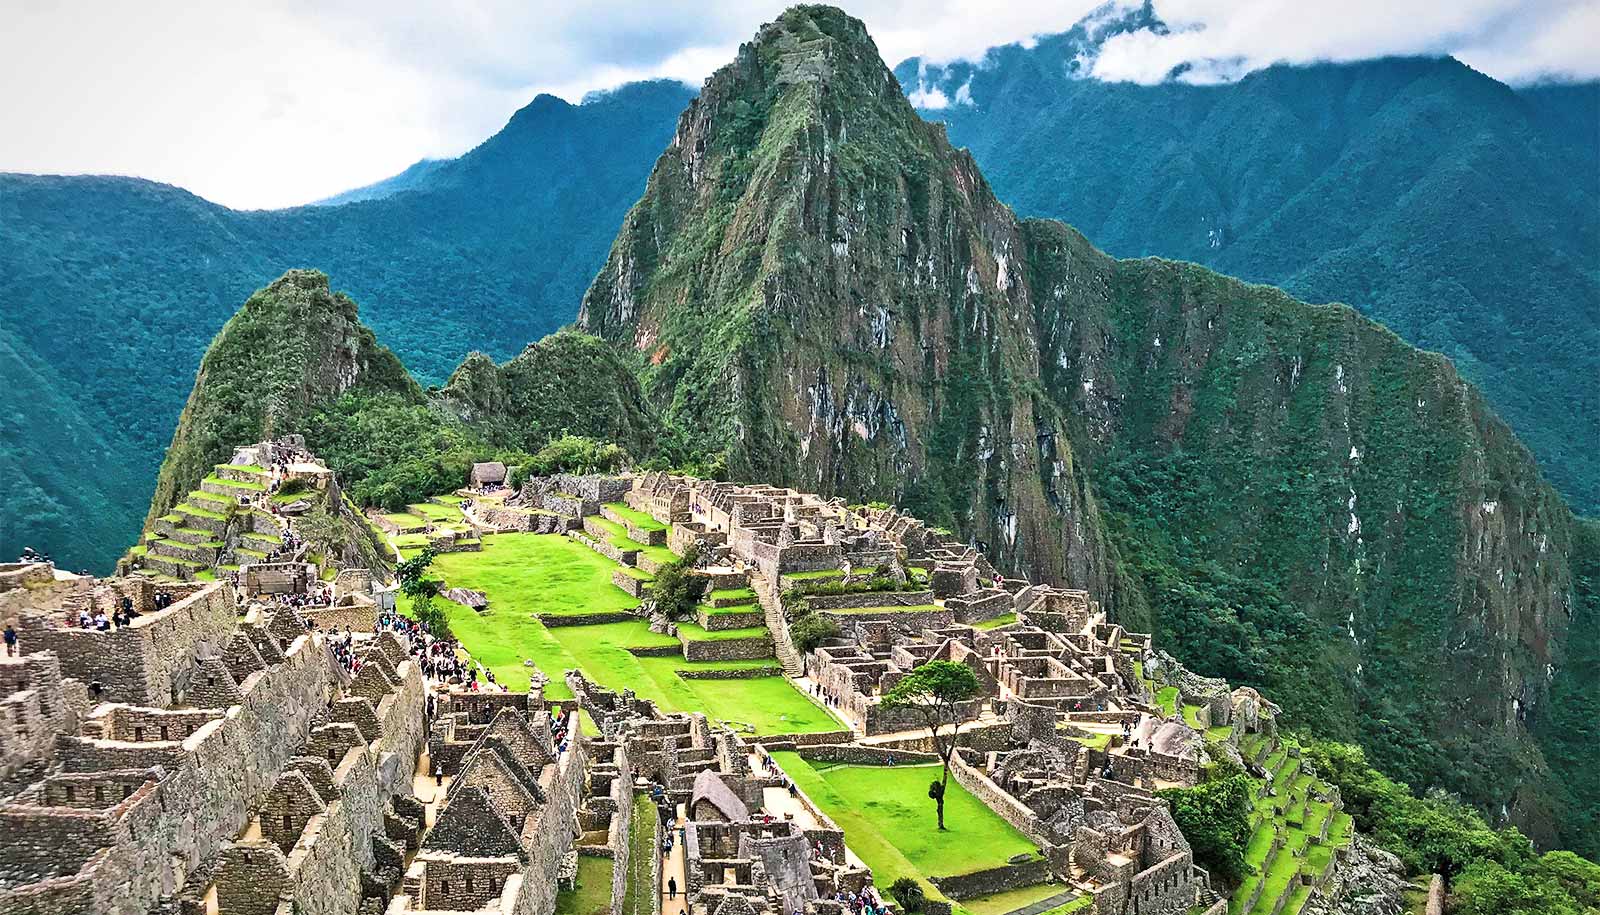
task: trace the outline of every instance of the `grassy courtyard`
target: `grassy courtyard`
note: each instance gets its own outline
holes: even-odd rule
[[[571,698],[562,675],[575,667],[601,685],[614,689],[628,688],[659,703],[665,711],[703,711],[711,718],[766,734],[836,730],[842,726],[780,675],[743,679],[686,679],[678,675],[683,670],[733,670],[776,666],[776,660],[687,662],[679,652],[661,656],[635,656],[629,648],[678,647],[676,637],[651,632],[643,619],[579,626],[546,626],[537,618],[629,610],[639,602],[610,582],[617,564],[570,538],[558,535],[504,534],[485,539],[483,551],[442,554],[435,559],[431,574],[451,585],[481,590],[489,597],[489,611],[481,614],[457,604],[442,600],[454,634],[477,661],[494,671],[497,681],[511,689],[526,689],[531,679],[527,659],[550,679],[545,694],[552,698]],[[761,634],[765,629],[711,634],[690,625],[691,636],[726,638]]]
[[[578,873],[575,888],[558,890],[555,908],[556,915],[609,915],[610,910],[613,868],[613,859],[592,855],[580,854],[578,858]]]
[[[884,888],[903,875],[918,880],[930,894],[942,899],[927,878],[962,874],[1005,864],[1014,854],[1037,853],[1037,846],[952,779],[946,801],[946,832],[937,831],[933,804],[927,796],[928,784],[940,774],[938,765],[874,766],[807,762],[794,752],[773,752],[773,757],[789,777],[845,831],[846,844],[873,870],[876,884]],[[1059,887],[1048,893],[1039,888],[1037,894],[1015,891],[1032,902],[1060,891]]]

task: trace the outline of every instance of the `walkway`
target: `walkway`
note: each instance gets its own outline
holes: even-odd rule
[[[686,911],[686,889],[688,885],[686,877],[683,831],[686,821],[681,804],[675,808],[676,815],[673,827],[673,841],[670,853],[664,860],[661,872],[660,901],[660,915],[683,915]],[[669,879],[674,880],[677,891],[670,899],[667,885]]]

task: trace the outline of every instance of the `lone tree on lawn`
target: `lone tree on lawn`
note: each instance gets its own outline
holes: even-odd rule
[[[412,617],[427,626],[431,634],[438,638],[449,637],[448,620],[444,610],[434,603],[434,598],[439,590],[439,582],[425,576],[436,555],[435,551],[430,545],[414,557],[396,564],[396,574],[402,592],[410,598]]]
[[[974,672],[964,664],[941,660],[934,660],[915,668],[898,682],[885,696],[882,705],[887,708],[911,708],[918,712],[929,729],[942,763],[942,777],[930,784],[928,794],[935,802],[939,830],[945,830],[944,815],[945,797],[950,775],[950,763],[958,744],[962,721],[958,711],[959,704],[976,696],[980,690],[980,684]]]

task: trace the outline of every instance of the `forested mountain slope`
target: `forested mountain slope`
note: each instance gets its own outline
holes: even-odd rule
[[[1403,58],[1261,70],[1230,84],[1199,86],[1171,80],[1151,87],[1086,78],[1101,44],[1114,33],[1165,28],[1147,6],[1117,17],[1102,11],[1065,33],[991,50],[981,63],[932,66],[913,58],[895,69],[914,99],[943,106],[922,113],[947,124],[952,143],[970,148],[1000,197],[1022,214],[1064,219],[1115,256],[1155,255],[1191,260],[1249,280],[1272,283],[1309,302],[1347,302],[1421,348],[1443,352],[1478,386],[1539,458],[1546,474],[1581,512],[1600,512],[1600,293],[1600,84],[1512,89],[1449,58]]]
[[[993,194],[973,159],[915,113],[859,22],[828,7],[798,7],[764,28],[692,101],[582,305],[579,327],[633,350],[644,391],[671,433],[726,450],[732,476],[792,484],[857,499],[884,498],[983,541],[1001,566],[1088,589],[1200,670],[1267,687],[1300,726],[1362,741],[1384,767],[1418,785],[1447,787],[1513,819],[1542,840],[1581,843],[1573,811],[1594,808],[1594,781],[1544,755],[1572,735],[1535,740],[1555,686],[1573,704],[1592,694],[1591,673],[1568,664],[1568,632],[1574,609],[1575,520],[1526,450],[1451,365],[1343,306],[1316,306],[1185,263],[1110,258],[1065,224],[1016,218]]]
[[[231,211],[167,185],[127,178],[0,175],[0,357],[18,364],[17,382],[0,394],[6,431],[0,446],[6,484],[0,488],[0,555],[15,555],[25,541],[70,565],[104,571],[137,532],[161,455],[207,341],[249,293],[293,267],[312,266],[336,274],[344,290],[371,304],[366,318],[423,381],[441,383],[470,349],[504,359],[569,321],[628,205],[638,196],[652,160],[670,137],[672,118],[693,93],[677,82],[638,83],[574,106],[544,95],[516,114],[500,133],[464,156],[425,170],[402,191],[343,205],[249,212]]]

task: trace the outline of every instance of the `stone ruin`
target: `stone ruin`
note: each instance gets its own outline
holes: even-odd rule
[[[6,837],[0,861],[0,910],[21,915],[85,912],[132,915],[155,911],[193,913],[357,912],[382,900],[420,834],[421,812],[408,791],[422,741],[423,680],[400,640],[390,633],[367,641],[355,649],[364,665],[354,678],[335,660],[328,642],[291,610],[253,608],[240,618],[230,583],[160,585],[143,578],[103,581],[96,599],[128,595],[144,606],[130,625],[104,632],[70,627],[60,612],[24,611],[19,621],[21,657],[0,659],[0,686],[12,728],[0,746],[0,833]],[[154,595],[165,591],[174,601],[156,610]]]
[[[682,830],[681,874],[673,874],[692,912],[721,913],[843,915],[834,895],[841,890],[858,891],[872,882],[870,870],[847,861],[843,831],[803,797],[791,799],[782,776],[755,766],[763,751],[729,730],[711,728],[703,714],[663,714],[650,702],[602,689],[572,671],[567,679],[621,758],[627,758],[636,788],[655,798],[654,846],[659,848],[670,829]]]

